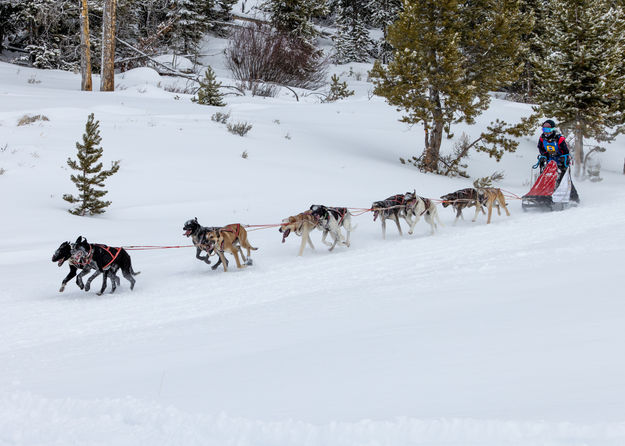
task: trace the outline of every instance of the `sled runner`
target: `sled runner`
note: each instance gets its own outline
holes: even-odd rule
[[[522,207],[525,212],[530,209],[547,210],[551,211],[565,209],[571,206],[576,206],[579,202],[579,198],[576,190],[572,182],[569,166],[565,165],[565,170],[561,170],[555,160],[551,159],[546,165],[544,169],[529,192],[522,197]]]

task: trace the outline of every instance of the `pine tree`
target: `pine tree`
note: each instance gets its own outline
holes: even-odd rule
[[[406,112],[401,121],[409,123],[422,123],[425,134],[425,145],[422,168],[427,171],[439,172],[440,150],[443,134],[452,137],[450,126],[454,123],[465,122],[472,125],[475,119],[490,103],[489,93],[505,83],[514,80],[520,70],[514,63],[514,56],[519,44],[518,36],[522,25],[516,2],[512,0],[422,0],[415,2],[406,0],[400,17],[389,29],[389,42],[395,49],[394,58],[386,68],[377,61],[370,74],[375,84],[375,94],[384,96],[390,104]],[[499,159],[500,153],[496,149],[481,147],[491,155]]]
[[[540,81],[537,87],[536,102],[540,105],[537,109],[542,115],[554,118],[565,132],[570,130],[575,136],[575,175],[579,177],[584,157],[584,138],[592,137],[599,140],[608,140],[612,137],[607,128],[614,126],[616,130],[623,125],[625,106],[625,71],[622,65],[622,56],[625,45],[625,17],[623,9],[616,3],[606,0],[552,0],[549,8],[551,25],[542,42],[545,59],[534,61]]]
[[[4,43],[5,37],[9,37],[17,28],[16,23],[16,18],[20,10],[20,6],[12,2],[0,1],[0,53],[2,53],[4,47]]]
[[[329,93],[325,99],[326,102],[333,102],[337,100],[346,98],[354,94],[354,90],[349,90],[346,81],[339,82],[339,78],[335,73],[331,78],[332,83],[331,84]]]
[[[167,17],[174,20],[173,36],[175,48],[185,54],[196,52],[198,44],[203,34],[207,29],[208,19],[207,15],[212,9],[214,5],[214,1],[186,0],[175,0],[173,4],[174,7]]]
[[[382,28],[383,36],[377,43],[377,57],[385,64],[389,62],[392,56],[393,48],[387,41],[388,35],[388,27],[396,21],[403,7],[401,0],[369,0],[368,8],[371,12],[371,25]]]
[[[328,10],[326,0],[265,0],[261,5],[261,10],[265,11],[269,16],[271,24],[278,30],[299,38],[311,44],[318,34],[312,23],[313,18],[326,14]]]
[[[28,54],[17,58],[18,62],[30,62],[41,68],[72,69],[77,67],[79,59],[76,49],[80,43],[79,20],[79,9],[74,0],[25,0],[13,2],[16,6],[13,13],[9,18],[11,27],[14,31],[11,37],[11,44],[25,49]]]
[[[547,14],[548,8],[548,0],[519,0],[519,8],[523,17],[524,25],[520,38],[521,42],[516,58],[523,67],[523,69],[518,79],[513,83],[505,88],[507,91],[514,94],[517,98],[523,101],[528,101],[532,99],[535,93],[535,87],[538,81],[536,73],[532,63],[533,59],[543,60],[544,55],[541,43],[544,35],[549,31],[551,23]]]
[[[77,154],[77,161],[68,158],[67,163],[72,169],[80,172],[75,175],[71,175],[71,179],[75,184],[79,192],[77,197],[70,194],[64,194],[62,198],[70,203],[78,203],[77,207],[68,212],[81,216],[105,213],[104,209],[112,202],[99,200],[108,192],[104,190],[95,189],[104,187],[104,180],[119,170],[119,161],[114,161],[110,170],[102,170],[103,164],[98,162],[104,150],[98,146],[101,141],[99,129],[99,121],[94,121],[94,114],[90,113],[83,136],[82,143],[76,142]]]
[[[341,0],[337,8],[337,32],[334,38],[335,48],[336,52],[334,58],[338,64],[353,62],[366,62],[369,58],[371,43],[366,26],[366,6],[362,1],[356,0]]]
[[[204,105],[220,106],[221,107],[226,105],[223,101],[223,94],[220,93],[219,88],[221,87],[221,83],[217,82],[215,74],[212,68],[209,66],[206,70],[204,79],[200,81],[200,87],[197,93],[197,97],[192,98],[193,102]]]

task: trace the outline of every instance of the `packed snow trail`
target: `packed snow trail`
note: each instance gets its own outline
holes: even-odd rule
[[[70,73],[33,71],[0,64],[0,152],[0,202],[3,210],[0,243],[0,444],[153,444],[468,445],[622,445],[625,441],[622,341],[625,337],[625,312],[619,275],[625,236],[625,178],[606,169],[603,183],[577,183],[583,205],[557,213],[523,213],[519,201],[510,202],[511,217],[494,215],[490,226],[482,216],[453,224],[454,212],[438,207],[444,226],[432,237],[425,222],[418,223],[414,235],[401,237],[389,226],[387,241],[369,213],[357,217],[351,247],[328,252],[315,231],[312,236],[317,249],[297,258],[300,239],[292,234],[284,245],[276,228],[251,232],[254,266],[242,270],[214,271],[194,258],[194,248],[131,252],[134,269],[142,272],[132,293],[123,277],[117,292],[99,297],[79,290],[72,281],[63,294],[57,291],[68,270],[49,261],[59,243],[84,235],[92,242],[120,245],[186,245],[182,223],[196,216],[203,225],[276,223],[315,204],[368,208],[373,201],[410,190],[431,198],[471,185],[469,181],[422,174],[396,161],[411,152],[420,133],[397,122],[398,115],[381,100],[367,98],[368,83],[356,83],[357,96],[335,104],[297,103],[291,98],[231,98],[232,120],[253,122],[254,128],[246,138],[231,135],[209,118],[216,110],[164,92],[144,70],[126,75],[127,89],[109,94],[75,92],[78,78]],[[91,110],[101,122],[105,162],[120,158],[122,168],[107,184],[112,207],[100,218],[79,218],[69,215],[60,195],[73,190],[65,164]],[[477,154],[471,157],[472,176],[507,170],[501,187],[520,195],[529,190],[528,172],[536,157],[535,141],[525,139],[517,153],[504,156],[501,166]],[[527,105],[495,100],[484,118],[501,117],[512,121],[529,110]],[[25,113],[44,113],[51,120],[20,127],[16,120]],[[34,74],[43,82],[32,85],[26,79]],[[619,141],[608,152],[623,153]]]

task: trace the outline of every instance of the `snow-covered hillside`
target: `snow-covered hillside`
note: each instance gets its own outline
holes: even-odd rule
[[[188,245],[181,226],[195,216],[203,225],[274,224],[315,204],[367,208],[374,201],[413,189],[431,199],[470,185],[472,181],[421,174],[397,160],[421,151],[422,129],[398,123],[399,114],[378,97],[370,97],[365,65],[355,65],[352,76],[337,68],[357,94],[344,101],[322,105],[314,95],[296,99],[287,89],[274,99],[226,96],[231,122],[249,122],[254,128],[244,137],[233,135],[210,117],[220,109],[193,104],[188,95],[163,90],[174,81],[145,68],[118,76],[116,93],[79,92],[79,75],[0,64],[0,320],[0,445],[493,445],[621,445],[625,443],[625,362],[621,354],[625,337],[625,310],[620,273],[625,242],[625,176],[620,174],[625,148],[623,139],[611,145],[603,158],[603,183],[577,182],[582,206],[559,213],[523,213],[519,201],[509,202],[510,217],[494,215],[492,224],[467,219],[454,225],[452,210],[438,208],[444,226],[432,237],[426,224],[420,221],[414,235],[400,237],[390,225],[386,241],[369,213],[356,217],[351,247],[328,252],[313,233],[316,248],[297,258],[299,239],[292,234],[284,245],[276,228],[249,232],[255,265],[242,270],[214,271],[194,258],[194,248],[130,251],[135,269],[142,271],[132,292],[124,278],[115,294],[84,293],[72,281],[63,294],[57,292],[68,266],[58,267],[49,260],[60,243],[80,236],[109,245]],[[73,156],[90,112],[100,121],[105,165],[119,158],[122,169],[106,183],[112,205],[102,217],[83,218],[70,215],[61,195],[75,191],[65,159]],[[519,196],[527,191],[536,154],[534,138],[528,138],[500,163],[473,154],[469,172],[476,178],[502,169],[506,176],[499,186]],[[529,113],[529,106],[496,99],[476,127],[456,129],[475,134],[496,116],[512,121]],[[23,115],[43,114],[49,119],[21,127],[16,124]]]

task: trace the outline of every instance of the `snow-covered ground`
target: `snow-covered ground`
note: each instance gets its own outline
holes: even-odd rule
[[[399,114],[380,98],[370,97],[365,65],[334,68],[357,94],[344,101],[322,105],[313,94],[296,99],[287,89],[274,99],[228,96],[225,110],[193,104],[188,95],[163,90],[175,81],[144,68],[117,77],[118,92],[79,92],[79,75],[0,64],[0,371],[0,445],[486,445],[625,445],[625,361],[621,355],[625,337],[625,308],[621,279],[625,216],[624,139],[612,144],[602,158],[604,182],[577,182],[583,205],[560,213],[523,213],[519,201],[509,202],[511,217],[494,215],[492,224],[467,219],[454,225],[452,210],[438,208],[444,225],[433,237],[423,221],[412,236],[400,237],[391,226],[386,241],[369,213],[356,217],[351,248],[338,247],[330,254],[313,233],[316,248],[297,258],[299,239],[292,234],[284,245],[276,228],[249,232],[255,265],[242,270],[214,271],[194,258],[194,248],[131,251],[134,268],[142,272],[132,293],[125,278],[115,294],[84,293],[71,282],[64,293],[57,292],[68,266],[58,267],[49,260],[60,243],[80,236],[109,245],[187,245],[181,225],[196,216],[203,225],[274,224],[315,204],[368,208],[373,201],[410,190],[431,198],[471,185],[471,181],[421,174],[397,160],[421,152],[422,129],[398,123]],[[76,192],[65,159],[73,156],[90,112],[101,122],[105,166],[119,158],[122,169],[106,183],[112,205],[102,217],[82,218],[70,215],[61,194]],[[500,163],[473,154],[470,171],[474,178],[505,170],[500,187],[519,196],[529,190],[530,168],[536,157],[535,138],[525,138],[516,154],[507,154]],[[511,121],[530,113],[527,105],[495,100],[476,127],[455,129],[474,134],[496,116]],[[254,125],[246,137],[235,136],[210,118],[217,111],[230,111],[230,121]],[[49,119],[21,127],[16,124],[24,114],[43,114]],[[221,81],[231,84],[224,69],[215,66]]]

